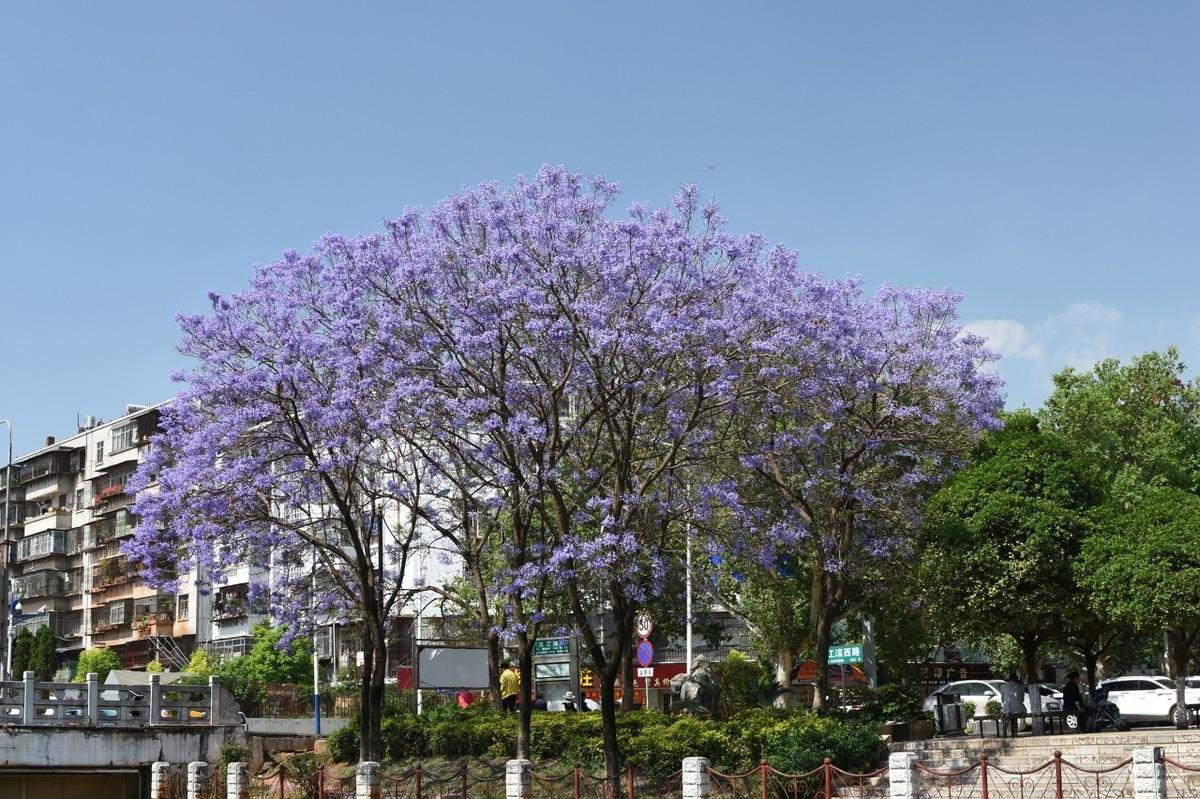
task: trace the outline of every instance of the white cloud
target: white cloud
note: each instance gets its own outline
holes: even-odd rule
[[[1023,324],[1010,319],[986,319],[967,323],[964,327],[964,331],[977,335],[986,340],[989,348],[1005,358],[1023,358],[1037,360],[1042,358],[1041,348]]]
[[[1088,368],[1100,359],[1113,355],[1113,340],[1122,320],[1122,312],[1093,301],[1074,303],[1062,312],[1051,314],[1029,325],[1012,319],[989,319],[973,321],[964,325],[965,330],[985,338],[989,347],[1005,358],[1028,360],[1056,371],[1064,366]]]
[[[1063,310],[1028,323],[1010,319],[988,319],[972,321],[964,325],[964,329],[985,339],[989,347],[1002,357],[995,367],[1006,382],[1010,407],[1020,404],[1036,407],[1051,390],[1053,374],[1068,366],[1086,370],[1103,358],[1122,355],[1118,339],[1123,319],[1122,312],[1094,301],[1081,301],[1073,304]],[[1200,321],[1195,328],[1200,334]]]

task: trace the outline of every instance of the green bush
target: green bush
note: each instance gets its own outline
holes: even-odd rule
[[[353,719],[343,727],[327,737],[330,757],[336,762],[345,763],[357,763],[360,747],[359,723],[357,719]]]
[[[381,734],[384,756],[390,760],[399,760],[429,756],[429,741],[426,726],[419,718],[413,715],[386,716],[381,722]],[[358,741],[356,735],[355,746],[355,754],[357,754]],[[333,750],[331,742],[331,755]]]
[[[83,652],[79,658],[74,682],[81,683],[85,681],[88,673],[93,672],[97,673],[99,682],[103,684],[111,670],[121,669],[121,662],[115,651],[106,647],[89,649]]]
[[[767,730],[762,743],[762,757],[778,770],[790,773],[806,772],[820,766],[827,756],[841,768],[848,771],[867,771],[874,768],[883,755],[884,748],[879,735],[879,729],[874,723],[839,720],[803,712],[778,721]]]

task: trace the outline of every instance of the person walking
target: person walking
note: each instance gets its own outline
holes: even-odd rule
[[[1062,689],[1062,701],[1064,720],[1070,716],[1074,716],[1077,721],[1075,729],[1082,731],[1087,731],[1088,713],[1083,703],[1079,680],[1080,675],[1078,670],[1070,670],[1067,675],[1067,680]]]
[[[515,712],[516,708],[516,702],[520,686],[520,677],[510,661],[505,660],[502,664],[503,670],[500,676],[500,692],[502,704],[502,711],[506,713]]]
[[[1018,731],[1020,718],[1027,714],[1024,699],[1025,688],[1017,674],[1014,672],[1009,674],[1005,682],[1001,684],[1000,690],[1002,713],[1004,717],[1003,723],[1012,737],[1016,737]]]

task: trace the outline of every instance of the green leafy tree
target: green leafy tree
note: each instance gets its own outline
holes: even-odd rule
[[[11,671],[14,679],[21,679],[23,672],[29,668],[31,650],[34,638],[33,633],[25,626],[15,638],[12,646]]]
[[[1170,485],[1196,493],[1200,490],[1200,381],[1184,382],[1185,367],[1176,349],[1170,348],[1163,352],[1149,352],[1123,365],[1113,358],[1102,361],[1087,373],[1068,368],[1054,376],[1055,389],[1039,416],[1046,428],[1058,434],[1106,480],[1110,497],[1125,506],[1135,500],[1144,485]]]
[[[110,671],[121,668],[121,662],[116,652],[108,648],[96,648],[85,650],[79,657],[74,681],[81,683],[85,681],[88,673],[94,672],[98,674],[99,681],[103,683],[106,679]]]
[[[1088,538],[1078,565],[1078,578],[1088,591],[1096,611],[1142,630],[1163,631],[1166,635],[1177,691],[1176,707],[1185,708],[1184,687],[1191,651],[1200,630],[1200,497],[1179,488],[1148,488],[1128,509],[1109,507],[1101,522],[1103,533]],[[1172,719],[1181,730],[1187,727],[1189,719],[1186,710],[1176,713],[1172,707]]]
[[[202,678],[206,678],[216,673],[217,666],[213,659],[205,649],[198,648],[191,653],[188,663],[184,670],[187,673]]]
[[[294,638],[287,647],[284,642],[287,631],[285,627],[274,627],[266,623],[255,625],[253,632],[255,641],[250,652],[243,656],[228,659],[220,664],[217,673],[243,711],[252,714],[261,709],[266,698],[266,685],[273,683],[302,685],[311,688],[311,644],[306,638]]]
[[[51,681],[58,667],[57,642],[54,634],[50,627],[42,625],[34,635],[29,654],[29,669],[35,672],[36,679],[40,681]]]
[[[162,663],[156,658],[147,663],[146,670],[149,673],[163,673],[165,669]]]
[[[1026,411],[1007,416],[1004,429],[988,435],[975,451],[973,462],[933,497],[927,517],[927,535],[922,561],[923,582],[930,596],[930,615],[945,634],[968,640],[999,633],[1010,637],[1019,649],[1027,678],[1037,679],[1039,649],[1060,634],[1063,618],[1078,599],[1072,564],[1089,530],[1087,512],[1102,498],[1085,460],[1080,460],[1062,440],[1041,430],[1037,419]]]

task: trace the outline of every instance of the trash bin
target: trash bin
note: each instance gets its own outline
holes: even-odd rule
[[[966,723],[965,712],[965,707],[959,695],[951,694],[938,694],[934,712],[935,730],[939,735],[959,734],[964,732]]]

